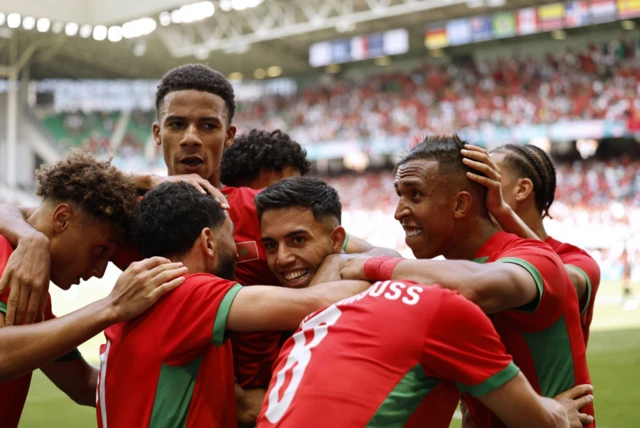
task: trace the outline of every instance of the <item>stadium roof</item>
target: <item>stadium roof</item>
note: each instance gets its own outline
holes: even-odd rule
[[[280,66],[286,76],[312,71],[308,59],[309,46],[316,41],[329,40],[401,27],[408,28],[410,36],[410,54],[425,55],[424,32],[426,23],[505,9],[510,9],[547,2],[539,0],[511,0],[506,4],[500,0],[213,0],[215,14],[198,22],[161,24],[160,12],[175,10],[195,0],[55,0],[10,1],[0,0],[0,12],[21,14],[22,22],[12,30],[5,21],[0,28],[0,64],[12,65],[31,44],[37,48],[31,60],[31,78],[157,78],[170,68],[188,62],[203,62],[225,73],[238,72],[251,77],[255,69]],[[152,18],[157,28],[146,36],[120,40],[116,42],[93,40],[92,33],[99,26],[119,25],[144,17]],[[46,32],[36,31],[34,19],[47,18],[51,23]],[[67,23],[75,23],[74,31],[72,36],[65,35]],[[59,34],[52,33],[57,21]],[[245,5],[236,10],[230,6]],[[25,17],[31,17],[28,26]]]

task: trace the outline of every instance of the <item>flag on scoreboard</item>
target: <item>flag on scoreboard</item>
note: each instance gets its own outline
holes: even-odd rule
[[[506,11],[493,14],[492,18],[493,24],[493,33],[496,38],[502,38],[514,36],[516,35],[516,20],[513,11]]]
[[[592,0],[590,7],[591,23],[595,24],[600,23],[615,21],[617,18],[617,9],[616,5],[615,0]]]
[[[468,44],[472,41],[471,28],[470,24],[468,20],[463,18],[464,19],[455,19],[447,22],[446,29],[448,42],[452,46]]]
[[[470,18],[472,37],[473,41],[477,42],[489,40],[492,38],[492,21],[490,17],[482,15],[483,16],[477,16]]]
[[[565,3],[565,20],[564,18],[565,27],[574,27],[585,26],[589,24],[589,6],[587,1],[578,0],[576,1],[570,1]]]
[[[363,60],[368,58],[368,42],[366,36],[356,36],[351,39],[351,59],[354,61]]]
[[[563,21],[565,13],[564,4],[562,3],[554,3],[550,4],[544,5],[538,7],[538,16],[540,27],[543,31],[549,31],[563,28]]]
[[[618,17],[624,19],[640,16],[640,0],[617,0],[618,12]]]
[[[517,26],[518,34],[521,35],[533,34],[538,32],[538,12],[536,8],[532,7],[528,8],[521,9],[517,11]]]
[[[447,30],[444,23],[440,23],[436,24],[433,24],[428,27],[425,36],[425,44],[427,48],[431,49],[435,49],[442,48],[448,46]]]

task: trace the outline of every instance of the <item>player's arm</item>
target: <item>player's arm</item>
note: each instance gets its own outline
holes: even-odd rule
[[[563,406],[555,400],[538,396],[522,373],[518,373],[518,375],[500,387],[478,397],[478,399],[509,427],[516,428],[570,428],[567,412]]]
[[[314,287],[303,289],[288,289],[283,287],[263,286],[242,287],[237,293],[231,304],[227,318],[226,329],[235,331],[296,330],[303,319],[310,314],[343,299],[367,290],[370,286],[370,282],[362,281],[338,281],[329,283],[320,284]]]
[[[182,181],[192,185],[203,194],[210,193],[219,205],[224,209],[228,209],[229,207],[227,200],[220,190],[215,187],[208,181],[196,174],[191,174],[171,176],[163,176],[152,174],[129,174],[130,179],[136,186],[140,194],[143,194],[164,182],[178,182]]]
[[[565,264],[565,268],[578,294],[580,305],[581,315],[586,310],[590,303],[594,298],[599,286],[601,273],[600,268],[594,259],[587,254],[583,253],[575,253],[561,256]]]
[[[344,252],[348,254],[365,254],[369,256],[387,256],[400,257],[400,255],[397,251],[387,248],[374,246],[363,239],[357,237],[347,233],[343,247]]]
[[[256,423],[266,391],[265,389],[261,389],[243,390],[241,386],[236,383],[235,386],[238,426],[240,428],[254,428]]]
[[[41,368],[47,377],[62,391],[77,404],[96,407],[96,393],[98,374],[98,369],[88,364],[85,359],[80,356],[69,361],[56,361]]]
[[[401,279],[411,280],[421,284],[438,284],[445,288],[457,291],[463,296],[477,304],[484,312],[489,314],[509,309],[522,307],[536,300],[542,291],[541,286],[534,277],[532,273],[521,265],[512,263],[490,263],[482,264],[469,261],[457,260],[418,260],[396,259],[389,258],[385,263],[391,263],[390,269],[377,269],[369,267],[379,262],[381,267],[383,258],[356,258],[347,261],[341,271],[342,279],[366,279],[376,281],[380,280]]]
[[[107,297],[65,316],[40,323],[30,325],[4,326],[5,315],[0,313],[0,383],[32,371],[61,357],[114,323],[126,321],[140,314],[154,304],[158,299],[184,282],[185,269],[162,258],[152,258],[132,265],[121,275],[112,291]]]
[[[33,228],[25,219],[35,210],[31,208],[19,208],[5,204],[0,204],[0,234],[4,236],[15,249],[8,261],[0,282],[0,294],[7,287],[11,288],[6,315],[6,324],[13,325],[18,320],[22,320],[26,313],[26,324],[33,323],[39,315],[42,318],[46,304],[46,296],[48,291],[50,268],[50,243],[46,236]],[[29,259],[29,263],[23,262]]]

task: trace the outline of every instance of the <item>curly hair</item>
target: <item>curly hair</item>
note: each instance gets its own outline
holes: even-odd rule
[[[137,190],[134,184],[121,172],[108,161],[98,161],[91,155],[75,149],[64,159],[52,165],[42,165],[36,171],[37,186],[36,194],[46,200],[51,200],[57,202],[71,202],[77,205],[83,210],[99,219],[104,220],[114,225],[120,233],[128,233],[138,200]]]
[[[251,181],[258,177],[262,170],[270,170],[279,171],[288,166],[298,169],[301,175],[307,174],[310,170],[310,162],[306,159],[307,151],[287,134],[278,129],[271,132],[264,130],[252,129],[251,131],[236,137],[233,144],[224,151],[221,163],[221,181],[228,186],[239,186],[240,181]]]
[[[177,67],[171,70],[165,74],[157,88],[155,104],[157,115],[159,116],[163,101],[167,94],[171,92],[185,90],[196,90],[211,93],[221,97],[224,101],[226,106],[228,115],[227,120],[230,125],[236,110],[234,90],[231,84],[224,75],[202,64],[188,64]]]
[[[142,200],[135,213],[133,232],[134,240],[144,257],[161,256],[165,257],[180,256],[186,253],[192,248],[203,228],[208,227],[214,230],[220,227],[224,222],[226,217],[224,211],[211,195],[201,193],[189,184],[182,182],[164,183],[149,191]]]

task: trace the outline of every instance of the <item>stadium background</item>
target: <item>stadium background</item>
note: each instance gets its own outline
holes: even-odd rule
[[[597,0],[548,3],[528,0],[216,0],[197,3],[175,0],[114,0],[107,2],[75,0],[16,2],[0,0],[0,175],[0,201],[33,206],[34,170],[42,162],[53,162],[74,146],[84,148],[103,158],[113,156],[115,164],[127,171],[165,173],[162,158],[150,135],[155,88],[160,77],[173,66],[198,61],[224,73],[234,84],[239,108],[235,121],[241,133],[252,128],[283,129],[304,146],[313,162],[313,173],[326,179],[339,190],[344,206],[344,223],[348,231],[378,245],[393,247],[409,257],[401,229],[392,216],[395,205],[391,169],[396,156],[426,133],[459,133],[472,142],[489,148],[511,142],[538,144],[554,156],[558,173],[558,188],[547,229],[554,237],[589,249],[601,266],[603,279],[596,305],[588,358],[595,388],[597,421],[604,428],[640,427],[636,408],[640,395],[640,312],[633,296],[623,300],[621,279],[626,265],[631,269],[631,284],[640,282],[640,144],[640,0]],[[38,373],[34,380],[20,427],[95,427],[94,410],[75,406]],[[54,306],[59,316],[107,294],[120,271],[111,266],[102,280],[92,280],[64,293],[52,287]],[[99,336],[81,347],[88,359],[97,364]]]

